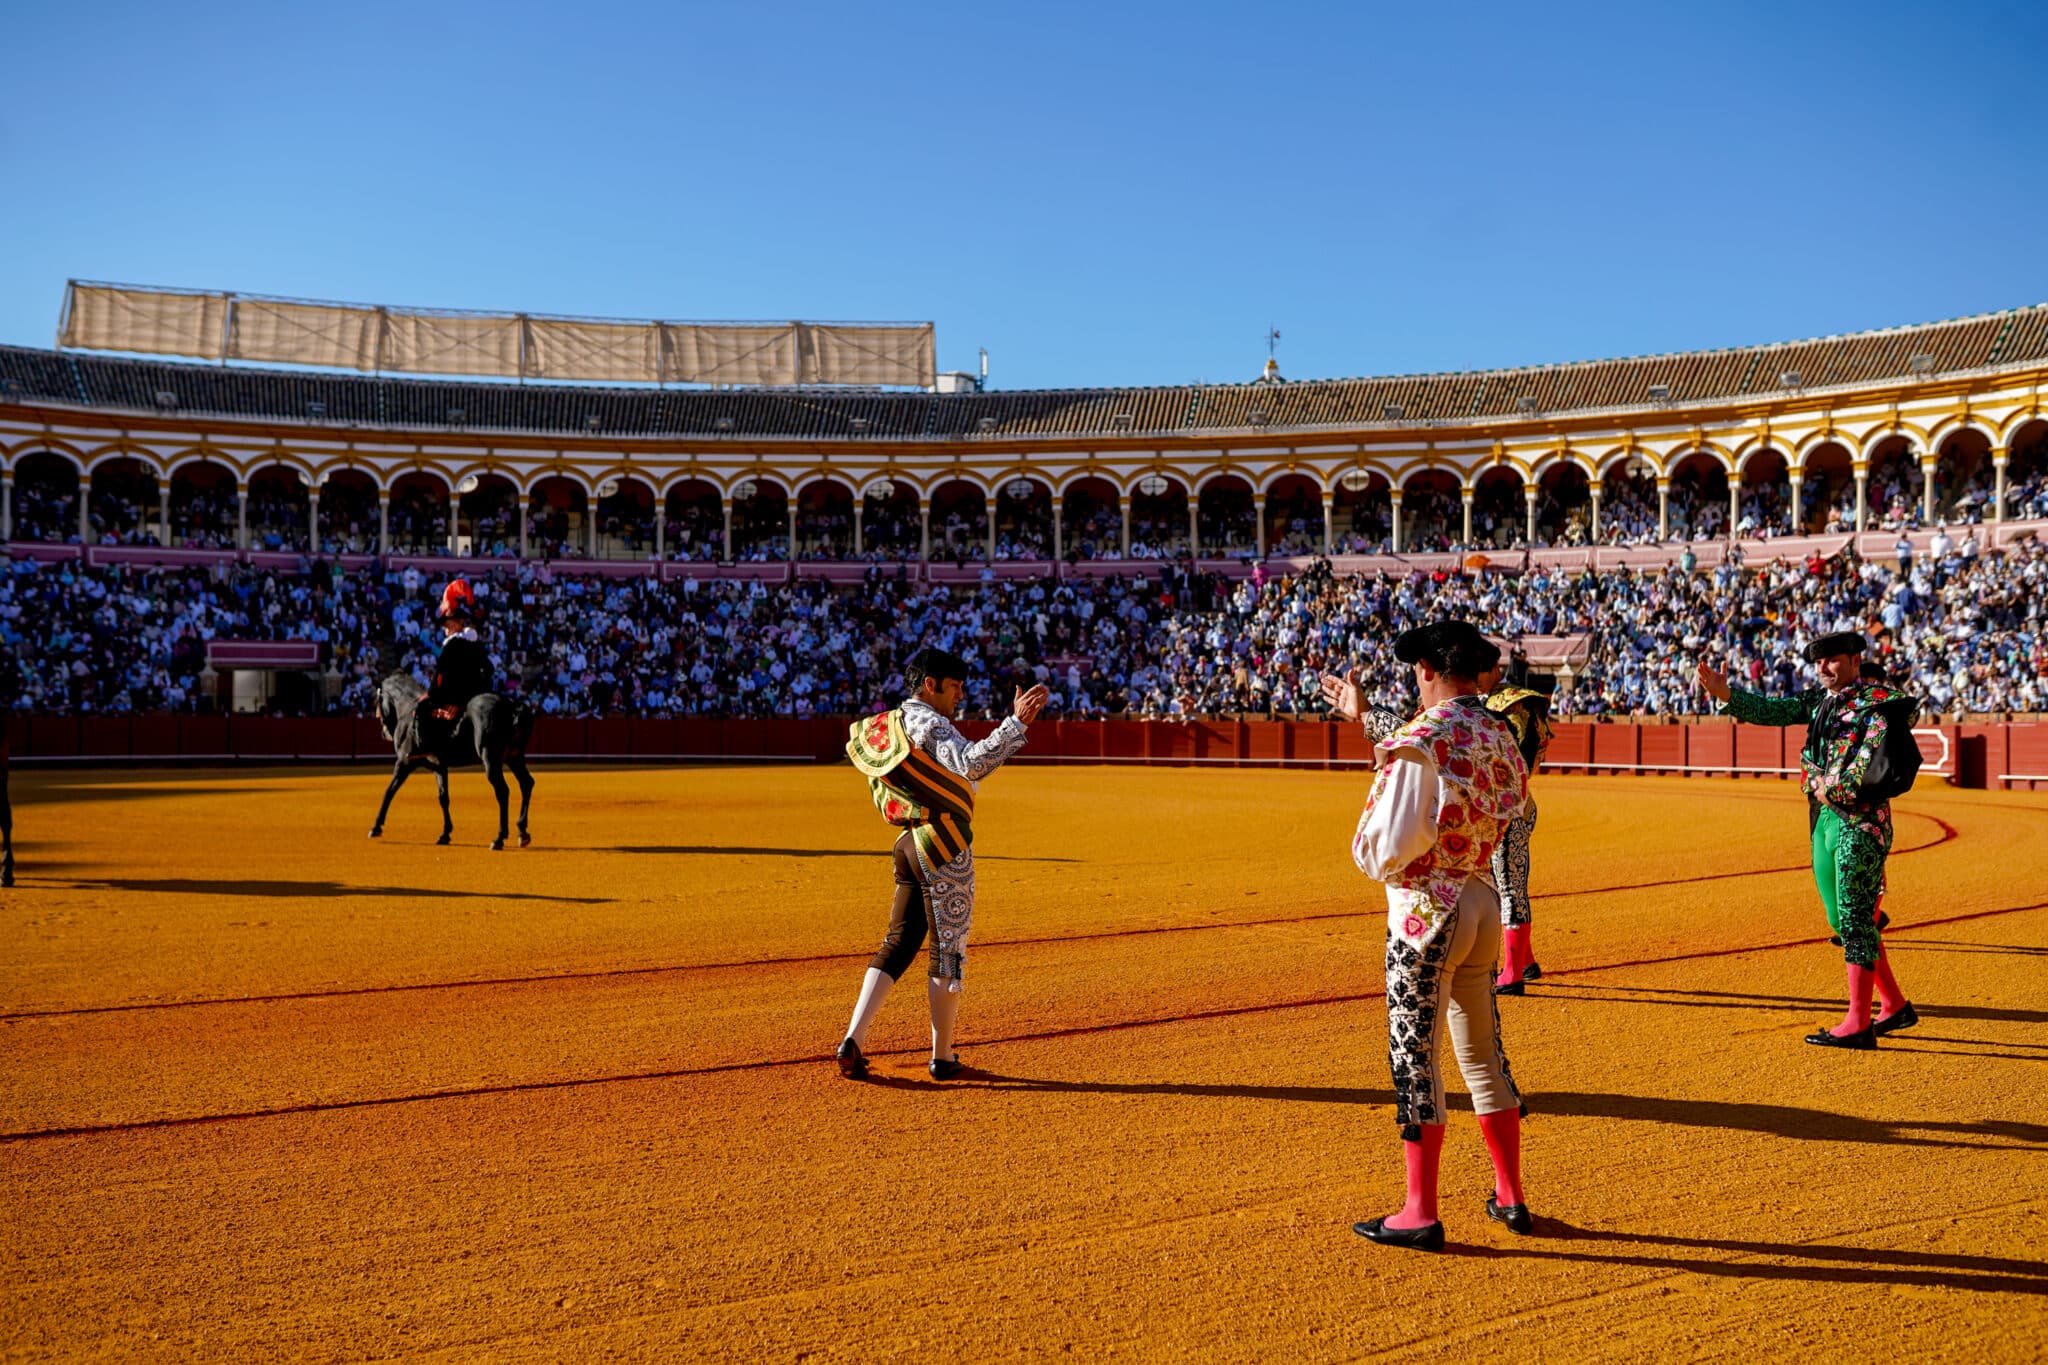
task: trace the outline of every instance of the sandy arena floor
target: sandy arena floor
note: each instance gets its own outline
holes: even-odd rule
[[[2048,1316],[2048,797],[1924,787],[1901,803],[1889,902],[1896,967],[1925,1020],[1871,1056],[1810,1049],[1800,1036],[1839,1015],[1842,977],[1805,870],[1803,797],[1786,784],[1544,777],[1536,849],[1538,986],[1502,1006],[1513,1068],[1530,1095],[1525,1168],[1540,1236],[1515,1239],[1480,1211],[1492,1183],[1475,1123],[1455,1113],[1444,1159],[1446,1255],[1375,1248],[1349,1229],[1401,1195],[1379,996],[1385,903],[1345,854],[1364,786],[1357,774],[1015,768],[986,784],[977,828],[982,890],[960,1038],[972,1075],[942,1088],[925,1079],[922,978],[892,997],[873,1038],[879,1081],[849,1084],[827,1062],[887,913],[889,834],[846,769],[540,770],[530,851],[486,852],[488,791],[474,771],[456,777],[457,846],[438,849],[430,782],[408,787],[380,844],[363,838],[384,778],[367,770],[15,774],[21,884],[0,894],[0,1348],[8,1358],[1027,1358],[1682,1360],[2042,1360]]]

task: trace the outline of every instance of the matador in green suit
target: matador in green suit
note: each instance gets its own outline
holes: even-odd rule
[[[1859,671],[1866,644],[1859,632],[1842,632],[1817,638],[1805,649],[1805,658],[1816,666],[1822,683],[1787,698],[1771,698],[1730,686],[1722,675],[1704,663],[1697,669],[1701,686],[1738,722],[1779,727],[1806,725],[1808,738],[1800,756],[1807,795],[1814,879],[1830,926],[1844,950],[1849,998],[1848,1011],[1840,1025],[1806,1036],[1814,1045],[1870,1050],[1880,1035],[1917,1024],[1917,1014],[1897,984],[1881,940],[1885,863],[1893,839],[1889,799],[1872,790],[1882,770],[1886,737],[1894,726],[1911,726],[1916,703],[1887,686],[1863,680]],[[1880,1013],[1874,1021],[1870,1013],[1873,994],[1880,996]]]

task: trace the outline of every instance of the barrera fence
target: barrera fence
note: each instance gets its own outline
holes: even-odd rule
[[[13,760],[25,764],[381,762],[392,755],[375,719],[366,717],[290,718],[233,716],[14,717],[7,727]],[[1015,761],[1028,764],[1137,765],[1343,770],[1369,767],[1372,749],[1360,727],[1316,721],[1059,721],[1035,724],[1029,745]],[[617,718],[538,719],[530,752],[539,761],[821,763],[842,761],[848,722],[843,718],[722,720]],[[1545,770],[1562,773],[1786,778],[1797,775],[1804,732],[1706,720],[1680,723],[1559,723]],[[1994,722],[1923,727],[1915,731],[1924,755],[1923,777],[1966,786],[2048,791],[2048,722]],[[973,721],[961,727],[972,738],[986,734],[993,724]]]

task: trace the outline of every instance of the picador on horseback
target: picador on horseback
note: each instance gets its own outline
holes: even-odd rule
[[[533,728],[533,712],[523,701],[494,692],[494,668],[476,629],[482,614],[468,582],[457,578],[445,588],[436,617],[442,631],[431,683],[423,693],[411,673],[395,672],[384,677],[379,692],[379,720],[397,755],[394,770],[370,836],[380,837],[392,799],[416,767],[427,767],[435,773],[443,819],[442,845],[452,838],[447,779],[449,768],[481,760],[499,804],[499,826],[491,848],[502,849],[508,836],[509,792],[503,773],[509,769],[521,787],[520,846],[531,844],[527,818],[533,782],[525,763],[525,749]]]

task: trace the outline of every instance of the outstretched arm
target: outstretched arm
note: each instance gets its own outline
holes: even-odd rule
[[[945,718],[923,707],[905,708],[904,725],[910,741],[934,756],[943,767],[971,781],[978,781],[1003,764],[1027,743],[1027,724],[1038,715],[1048,696],[1043,686],[1017,693],[1012,713],[988,737],[972,744]]]
[[[1721,673],[1702,661],[1697,667],[1696,676],[1701,687],[1720,704],[1722,712],[1743,723],[1781,727],[1807,724],[1811,719],[1821,689],[1809,689],[1789,698],[1773,698],[1732,687]]]

